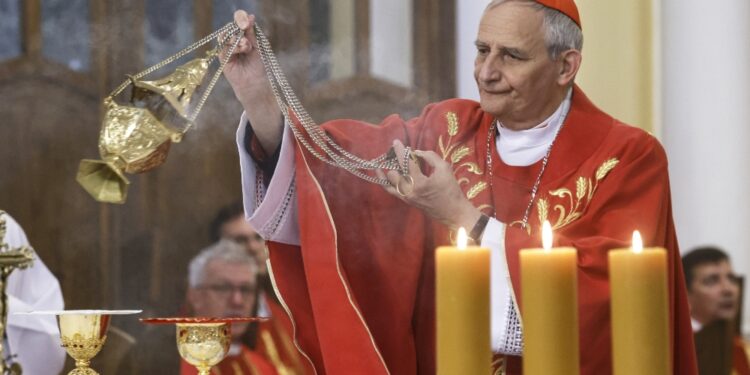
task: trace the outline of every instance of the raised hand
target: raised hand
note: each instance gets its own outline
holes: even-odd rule
[[[258,139],[265,150],[270,153],[274,151],[281,141],[283,126],[281,114],[275,99],[262,62],[253,28],[256,16],[248,15],[244,10],[239,10],[234,13],[234,21],[243,32],[237,45],[225,67],[224,74],[244,109]],[[236,40],[232,38],[226,42],[221,54],[223,58],[229,45],[233,44]]]
[[[443,223],[452,229],[456,229],[462,226],[470,231],[481,215],[481,212],[471,204],[460,188],[453,174],[451,165],[433,151],[426,151],[416,150],[412,154],[422,160],[433,169],[432,173],[428,176],[422,173],[418,160],[412,158],[408,161],[409,169],[409,174],[405,176],[396,171],[389,171],[385,173],[380,170],[375,172],[382,178],[384,177],[392,184],[384,187],[388,193],[421,210],[430,217]],[[405,152],[405,146],[397,140],[392,144],[401,165],[403,165]]]

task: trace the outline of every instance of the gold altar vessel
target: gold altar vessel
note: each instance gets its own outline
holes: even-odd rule
[[[219,363],[226,355],[229,349],[231,338],[231,327],[229,323],[180,323],[176,324],[176,335],[178,352],[183,359],[198,369],[199,375],[209,375],[211,367]]]
[[[60,332],[61,344],[66,351],[75,361],[75,368],[68,373],[68,375],[99,375],[96,371],[90,367],[90,362],[99,352],[105,343],[110,321],[112,315],[124,315],[141,313],[141,310],[63,310],[61,311],[37,311],[24,313],[30,315],[56,315]]]
[[[212,367],[222,361],[228,353],[231,342],[231,322],[246,322],[263,321],[267,318],[249,317],[228,318],[182,317],[174,317],[170,318],[144,318],[140,321],[149,324],[176,324],[176,342],[179,355],[187,362],[197,368],[199,375],[209,375]]]

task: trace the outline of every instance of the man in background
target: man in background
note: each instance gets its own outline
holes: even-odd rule
[[[267,276],[266,260],[267,258],[265,244],[263,239],[245,219],[244,210],[241,202],[236,202],[221,208],[217,213],[211,224],[210,231],[211,241],[216,242],[222,239],[228,239],[244,247],[248,254],[256,258],[258,265],[258,273],[261,278]]]
[[[222,240],[201,251],[190,263],[189,268],[187,300],[196,316],[205,317],[250,317],[256,304],[256,295],[258,266],[256,260],[246,253],[244,248],[230,241]],[[217,366],[218,374],[276,374],[273,366],[260,355],[252,350],[241,342],[241,337],[248,327],[248,323],[237,323],[232,325],[232,343],[227,357]],[[181,365],[181,374],[193,374],[194,368],[183,361]]]
[[[4,349],[3,355],[9,358],[9,363],[20,363],[24,374],[36,375],[47,374],[57,374],[63,369],[66,353],[60,345],[59,332],[54,316],[43,316],[15,315],[16,312],[23,312],[45,310],[62,310],[64,306],[62,294],[58,281],[37,255],[32,266],[22,270],[15,270],[10,274],[6,287],[8,298],[8,314],[6,336],[3,341]],[[22,227],[9,215],[0,210],[0,222],[5,222],[5,232],[0,242],[8,246],[10,250],[30,245]]]
[[[715,358],[731,353],[731,366],[734,374],[743,375],[750,375],[750,367],[746,350],[746,345],[740,336],[732,329],[736,323],[739,305],[740,288],[738,278],[734,272],[728,255],[723,251],[714,247],[701,247],[692,250],[682,257],[688,293],[688,299],[693,326],[696,337],[696,345],[701,373],[714,372],[718,370],[708,370],[715,363],[725,361],[721,358]],[[715,329],[730,334],[732,351],[722,351],[714,356],[712,349],[718,347],[712,339],[701,340],[701,335],[705,336]]]
[[[256,287],[257,265],[255,259],[246,253],[244,248],[230,241],[223,240],[215,243],[204,249],[190,261],[188,272],[188,281],[187,302],[193,315],[199,317],[251,317],[256,301]],[[120,369],[119,374],[173,374],[190,375],[197,374],[197,369],[180,359],[176,348],[174,327],[157,326],[145,334],[133,348]],[[247,323],[232,324],[232,341],[227,357],[212,369],[212,374],[253,375],[277,375],[276,371],[266,359],[241,342],[241,338],[248,327]]]

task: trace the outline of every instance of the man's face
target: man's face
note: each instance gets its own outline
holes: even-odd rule
[[[233,263],[216,259],[208,262],[205,269],[203,282],[199,286],[188,289],[188,300],[196,316],[205,317],[244,317],[251,316],[253,308],[256,302],[256,280],[255,275],[247,263]],[[238,338],[247,328],[247,324],[232,324],[233,337]]]
[[[487,10],[481,19],[476,43],[477,49],[474,74],[479,90],[481,107],[485,111],[493,115],[507,127],[517,130],[528,128],[539,124],[552,114],[564,96],[567,82],[561,83],[557,81],[563,65],[560,61],[552,61],[548,55],[543,24],[543,13],[518,2],[510,1]]]
[[[688,289],[688,297],[692,318],[703,324],[707,324],[719,319],[726,320],[734,319],[737,313],[739,292],[739,286],[735,275],[728,261],[722,261],[715,263],[705,263],[694,267],[692,271],[693,279]]]
[[[235,242],[243,246],[247,250],[249,255],[255,257],[260,268],[264,270],[266,258],[265,244],[262,238],[242,216],[237,216],[237,217],[223,224],[221,228],[221,237]]]

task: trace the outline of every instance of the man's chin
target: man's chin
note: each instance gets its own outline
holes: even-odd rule
[[[498,103],[498,100],[481,100],[480,105],[483,111],[492,115],[497,118],[501,118],[506,111],[507,104],[503,102]]]
[[[737,314],[735,310],[731,309],[733,310],[722,310],[717,313],[717,317],[722,320],[733,320],[735,319]]]

